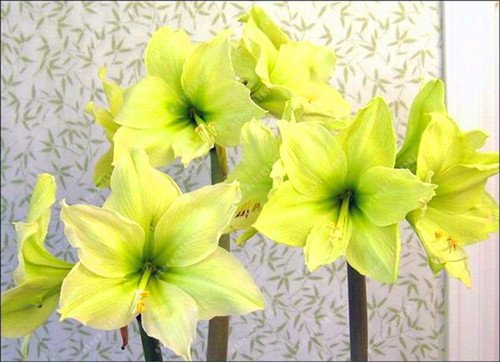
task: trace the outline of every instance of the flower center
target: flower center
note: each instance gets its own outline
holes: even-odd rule
[[[352,191],[348,191],[341,196],[340,197],[341,205],[336,221],[332,221],[328,226],[330,230],[329,234],[328,241],[334,245],[340,244],[342,251],[345,251],[348,241],[350,238],[349,215],[349,208],[351,200],[353,195]]]
[[[136,291],[136,295],[133,304],[133,314],[139,314],[143,312],[146,308],[146,300],[150,293],[146,288],[151,277],[157,275],[155,274],[164,268],[158,268],[150,262],[146,262],[140,279],[138,287]]]
[[[207,142],[213,142],[213,137],[216,133],[215,126],[211,123],[205,121],[199,111],[193,106],[188,108],[188,117],[192,124],[196,125],[195,130],[200,137],[202,139]]]

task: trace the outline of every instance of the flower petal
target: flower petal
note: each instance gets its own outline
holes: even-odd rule
[[[449,167],[445,170],[437,174],[431,178],[431,182],[439,186],[436,191],[437,196],[445,194],[454,193],[466,192],[467,189],[480,185],[484,185],[488,178],[498,173],[499,171],[499,163],[492,163],[494,164],[480,165],[479,164],[473,165],[466,165],[460,164]]]
[[[269,193],[273,187],[273,181],[271,174],[273,166],[279,158],[279,143],[272,131],[261,122],[256,120],[252,120],[244,125],[241,131],[240,142],[243,148],[243,157],[241,161],[231,172],[227,178],[227,183],[236,180],[240,183],[240,187],[242,194],[242,198],[237,211],[231,223],[232,229],[245,229],[251,226],[258,216],[263,205],[267,200]]]
[[[278,25],[276,25],[263,9],[258,6],[254,5],[247,13],[241,16],[238,20],[239,22],[250,23],[257,28],[266,35],[266,36],[276,49],[279,49],[281,45],[290,42],[289,38]]]
[[[198,319],[198,309],[195,301],[187,294],[182,290],[175,286],[167,283],[159,279],[151,279],[146,289],[151,293],[145,300],[146,305],[145,309],[142,313],[142,324],[144,329],[148,335],[159,340],[166,346],[186,360],[191,360],[191,355],[190,350],[191,344],[196,335],[196,327]]]
[[[168,175],[153,168],[150,164],[148,158],[144,150],[138,149],[134,149],[127,155],[125,155],[115,163],[115,170],[111,178],[111,193],[102,207],[113,210],[130,219],[138,223],[147,234],[155,227],[160,218],[176,198],[181,195],[180,189]]]
[[[308,235],[316,222],[322,219],[332,220],[334,215],[330,200],[320,199],[306,196],[296,191],[288,179],[281,184],[269,200],[264,206],[262,212],[253,226],[268,237],[277,242],[293,246],[304,246]]]
[[[175,138],[172,144],[172,147],[175,157],[179,157],[186,168],[190,162],[195,159],[206,155],[214,145],[214,137],[203,124],[199,129],[191,125],[186,125],[182,130],[175,134]]]
[[[210,41],[200,44],[185,62],[181,80],[183,88],[190,100],[197,109],[202,109],[205,104],[214,101],[207,90],[223,82],[230,80],[235,80],[235,74],[231,62],[231,58],[230,54],[231,48],[229,41],[230,30],[227,30],[220,33]]]
[[[472,286],[472,282],[471,275],[467,259],[455,262],[446,262],[444,267],[449,276],[459,279],[463,284],[469,288],[473,287]]]
[[[79,258],[83,265],[93,272],[103,276],[112,277],[121,277],[139,270],[142,266],[142,259],[144,244],[144,232],[138,224],[114,211],[86,205],[76,205],[68,206],[63,199],[61,211],[61,219],[64,223],[64,230],[67,237],[72,246],[78,249]]]
[[[38,277],[29,280],[3,293],[1,297],[1,337],[16,338],[22,337],[31,333],[48,319],[55,309],[59,298],[59,287],[53,285],[54,282],[60,285],[61,281],[50,278]],[[49,288],[53,288],[52,292]]]
[[[161,78],[156,76],[148,75],[138,83],[129,89],[122,108],[120,112],[115,118],[115,122],[121,125],[139,129],[149,129],[164,126],[186,116],[187,114],[185,100],[172,85],[167,83]]]
[[[358,209],[350,213],[353,227],[352,238],[348,244],[346,256],[348,263],[360,273],[383,283],[394,283],[397,279],[400,256],[400,234],[398,225],[396,224],[381,227],[374,224]]]
[[[265,111],[255,104],[250,97],[250,91],[242,84],[236,81],[232,80],[215,84],[206,90],[207,97],[211,100],[207,101],[200,108],[205,116],[205,120],[208,124],[213,125],[215,138],[216,143],[225,147],[234,146],[238,143],[241,127],[245,123],[253,118],[259,119],[264,116]]]
[[[373,167],[365,172],[361,178],[356,193],[356,204],[373,223],[379,226],[385,226],[403,221],[407,213],[417,208],[425,206],[430,199],[435,195],[435,185],[422,182],[407,169],[394,169],[386,167]]]
[[[97,162],[94,169],[93,177],[92,177],[94,185],[99,188],[104,188],[109,187],[110,178],[113,171],[113,165],[112,167],[113,157],[113,149],[112,147],[103,154]]]
[[[417,162],[417,167],[416,174],[422,180],[426,180],[431,172],[435,177],[452,166],[460,163],[464,159],[465,151],[464,143],[457,125],[447,115],[439,113],[430,113],[431,119],[421,138]]]
[[[125,278],[107,278],[93,273],[78,262],[65,279],[62,285],[60,300],[60,306],[58,311],[61,315],[60,320],[68,318],[72,318],[77,320],[81,323],[97,329],[106,330],[111,330],[118,329],[129,324],[136,317],[133,309],[136,292],[139,282],[139,274]]]
[[[46,173],[43,173],[38,175],[36,183],[31,196],[26,223],[35,223],[38,225],[38,229],[36,233],[37,242],[43,246],[47,233],[48,226],[50,222],[51,209],[56,199],[56,184],[54,176]]]
[[[283,141],[280,152],[285,168],[287,174],[292,184],[296,190],[304,194],[313,192],[318,195],[323,195],[332,196],[345,187],[346,165],[346,159],[344,153],[334,137],[323,126],[307,123],[294,123],[283,121],[278,122]]]
[[[149,157],[150,162],[153,167],[161,167],[166,165],[174,160],[174,153],[171,145],[184,127],[182,123],[169,125],[157,128],[147,129],[135,129],[127,127],[121,127],[114,136],[114,161],[119,160],[123,155],[127,155],[132,148],[141,148],[145,150]]]
[[[252,277],[235,257],[218,246],[215,251],[205,259],[191,266],[180,268],[169,268],[161,278],[167,282],[177,286],[193,297],[199,308],[200,319],[208,320],[216,316],[240,315],[263,309],[264,303],[263,297]]]
[[[417,158],[421,136],[426,128],[430,120],[428,113],[435,112],[446,112],[445,102],[444,101],[445,93],[444,84],[440,79],[436,79],[425,84],[413,101],[410,109],[404,142],[396,157],[396,166],[399,168],[408,168],[413,169]]]
[[[174,30],[166,26],[164,26],[154,32],[147,46],[145,54],[145,65],[148,74],[160,77],[174,89],[179,95],[182,91],[181,84],[181,78],[184,62],[190,55],[194,49],[194,45],[190,41],[188,36],[184,30],[180,29]]]
[[[334,231],[332,228],[331,220],[321,220],[316,223],[308,236],[304,249],[305,262],[310,272],[314,272],[318,267],[330,264],[338,258],[345,255],[347,246],[351,236],[352,231],[352,227],[349,217],[348,219],[347,232],[345,237],[335,237]]]
[[[378,97],[372,100],[367,106],[359,111],[357,116],[350,126],[339,133],[339,140],[345,152],[348,166],[348,174],[347,178],[348,182],[355,184],[366,170],[372,167],[379,166],[393,167],[395,162],[396,142],[394,128],[392,121],[391,111],[382,98]]]
[[[241,196],[238,183],[228,184],[223,183],[215,185],[203,187],[195,191],[184,194],[175,200],[167,211],[162,216],[155,229],[154,238],[153,256],[156,264],[174,267],[181,267],[194,264],[204,259],[216,249],[223,230],[229,225]]]

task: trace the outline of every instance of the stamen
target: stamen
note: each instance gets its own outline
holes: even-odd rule
[[[448,244],[448,248],[449,252],[456,251],[457,247],[459,246],[458,241],[442,230],[437,230],[434,235],[436,240],[436,242],[441,242],[441,240],[445,239]]]
[[[343,249],[347,247],[349,236],[348,222],[349,210],[349,204],[352,194],[349,190],[342,198],[342,202],[336,222],[330,222],[327,226],[330,230],[328,238],[328,241],[333,244],[341,244],[341,248]]]
[[[146,304],[145,300],[150,294],[150,292],[146,290],[147,284],[149,280],[152,273],[155,269],[153,266],[147,263],[143,274],[139,282],[138,289],[134,301],[132,314],[142,313],[146,308]]]

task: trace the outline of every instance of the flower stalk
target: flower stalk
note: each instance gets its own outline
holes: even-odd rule
[[[144,358],[146,362],[153,361],[163,361],[160,345],[158,340],[152,337],[148,336],[143,327],[141,321],[141,315],[137,315],[137,320],[140,332],[141,340],[144,354]]]
[[[350,347],[351,361],[368,361],[368,334],[367,313],[366,290],[366,284],[365,277],[358,272],[347,263],[348,277],[349,316]]]
[[[226,361],[227,358],[229,327],[229,316],[224,316],[222,317],[214,317],[209,322],[209,328],[207,346],[207,361]],[[211,174],[211,181],[212,185],[222,182],[227,178],[228,170],[226,153],[225,148],[216,145],[215,147],[210,150]],[[230,252],[230,238],[229,234],[223,234],[219,240],[219,246]]]

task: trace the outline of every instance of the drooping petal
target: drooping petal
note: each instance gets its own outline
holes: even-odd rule
[[[113,136],[116,131],[120,126],[120,125],[114,122],[114,119],[109,110],[101,107],[95,106],[91,100],[85,107],[85,112],[94,116],[96,123],[100,125],[104,129],[106,138],[109,141],[111,141]]]
[[[101,188],[109,187],[110,178],[113,171],[113,165],[112,167],[113,157],[113,147],[112,147],[103,154],[97,162],[94,169],[93,177],[92,177],[94,185]]]
[[[307,237],[315,223],[321,219],[325,219],[332,220],[334,215],[331,200],[327,199],[308,196],[302,194],[296,191],[289,180],[282,183],[264,206],[261,213],[253,226],[268,237],[277,242],[293,246],[304,246],[306,242]]]
[[[464,158],[465,150],[463,140],[457,125],[446,114],[438,113],[430,113],[431,120],[421,137],[417,163],[416,175],[422,180],[428,179],[429,172],[436,176],[450,167],[460,163]]]
[[[173,88],[179,95],[182,91],[181,84],[181,77],[184,63],[194,49],[194,45],[190,41],[188,36],[184,30],[180,29],[173,30],[165,25],[154,32],[147,46],[145,54],[145,64],[147,73],[154,76],[160,77]]]
[[[165,282],[160,279],[151,279],[147,288],[150,294],[145,299],[146,304],[145,309],[142,313],[142,324],[144,329],[148,335],[159,340],[166,346],[182,357],[186,360],[191,360],[191,355],[190,350],[191,344],[196,335],[196,326],[198,319],[198,308],[196,302],[187,293],[175,286]]]
[[[153,129],[135,129],[127,127],[121,127],[114,136],[114,161],[118,160],[123,156],[128,154],[132,148],[141,148],[145,150],[149,157],[150,162],[153,167],[161,167],[167,165],[175,159],[173,148],[173,143],[185,126],[182,122]]]
[[[213,84],[212,86],[206,89],[206,93],[210,100],[205,101],[203,106],[199,106],[205,117],[205,121],[213,127],[215,143],[225,147],[234,146],[238,143],[241,127],[252,118],[261,119],[266,112],[255,104],[250,97],[250,91],[242,84],[233,80]]]
[[[367,169],[377,166],[393,167],[395,159],[396,147],[395,133],[390,110],[382,98],[378,97],[370,102],[367,106],[359,111],[357,116],[353,122],[344,130],[339,133],[339,139],[346,155],[348,167],[348,174],[347,178],[348,182],[355,184]]]
[[[488,178],[498,173],[499,171],[499,163],[491,163],[493,164],[482,165],[478,164],[474,165],[468,165],[460,164],[449,167],[445,170],[435,175],[431,180],[434,183],[439,186],[435,193],[438,195],[465,192],[470,188],[475,186],[484,184]]]
[[[436,79],[425,84],[415,98],[410,109],[404,142],[396,157],[396,167],[401,168],[409,168],[413,170],[417,159],[420,141],[422,135],[427,126],[430,121],[429,113],[434,112],[446,112],[444,100],[444,84],[440,79]]]
[[[59,288],[61,281],[50,278],[38,277],[26,281],[19,285],[2,293],[1,300],[1,337],[16,338],[22,337],[31,333],[46,321],[56,308],[59,297]]]
[[[223,230],[227,228],[232,218],[241,197],[238,182],[228,184],[223,183],[211,186],[207,186],[181,196],[175,200],[167,211],[162,216],[155,229],[153,255],[156,265],[162,265],[174,267],[185,267],[196,263],[204,259],[216,249]]]
[[[243,157],[241,161],[231,172],[228,176],[227,181],[230,182],[236,180],[240,183],[240,187],[242,194],[242,198],[237,211],[231,223],[232,229],[244,229],[250,227],[256,219],[268,197],[269,193],[273,187],[273,181],[271,174],[273,166],[279,158],[279,142],[270,129],[261,122],[253,120],[244,125],[241,131],[240,142],[243,148]]]
[[[197,109],[201,109],[207,104],[213,100],[207,90],[223,82],[230,80],[235,80],[235,74],[231,62],[229,36],[231,31],[227,30],[220,33],[214,38],[211,41],[198,45],[189,58],[185,62],[181,80],[183,89],[191,101]]]
[[[128,274],[136,272],[142,267],[142,259],[145,237],[144,232],[138,224],[114,211],[86,205],[76,205],[68,206],[63,200],[61,211],[61,219],[64,223],[64,230],[67,237],[72,246],[78,249],[79,258],[82,264],[91,271],[100,275],[110,277],[122,277]]]
[[[35,223],[38,225],[38,229],[36,233],[37,242],[41,245],[44,243],[47,233],[48,226],[50,222],[51,209],[56,199],[56,184],[54,176],[46,173],[43,173],[37,176],[37,181],[33,190],[28,211],[28,214],[26,218],[26,223]]]
[[[318,267],[330,264],[338,258],[345,255],[347,246],[351,236],[352,230],[352,225],[349,218],[347,223],[344,236],[340,230],[336,230],[331,220],[321,220],[316,223],[308,236],[304,249],[305,262],[310,272],[314,272]],[[336,215],[333,219],[337,219]]]
[[[181,195],[181,191],[174,181],[166,174],[155,169],[150,165],[148,157],[144,151],[140,149],[134,149],[127,155],[125,155],[115,163],[115,170],[111,178],[111,193],[102,207],[111,209],[132,220],[138,223],[147,234],[153,229],[163,214],[175,199]]]
[[[398,225],[396,224],[381,227],[374,224],[359,210],[355,210],[351,213],[352,229],[352,237],[348,245],[346,255],[348,263],[360,273],[378,281],[385,283],[393,283],[397,280],[400,256],[400,234]]]
[[[193,297],[199,308],[200,319],[208,320],[216,316],[237,315],[249,313],[263,308],[264,304],[263,296],[253,280],[252,277],[235,257],[218,246],[215,251],[205,259],[188,267],[171,268],[162,276],[163,280],[180,288]]]
[[[135,274],[126,278],[106,278],[91,272],[80,263],[77,263],[65,279],[62,285],[60,300],[60,305],[58,311],[61,315],[60,319],[72,318],[77,320],[81,323],[90,327],[103,330],[111,330],[118,329],[129,324],[134,319],[136,315],[133,307],[137,289],[139,284],[139,274]]]
[[[187,114],[185,100],[182,94],[177,91],[172,85],[167,83],[161,78],[157,76],[148,75],[138,83],[129,89],[122,108],[118,115],[115,118],[115,122],[121,125],[138,129],[150,129],[164,126],[186,116]]]
[[[422,182],[407,169],[395,169],[381,166],[371,168],[364,173],[361,178],[356,193],[356,204],[373,223],[379,226],[385,226],[397,223],[404,220],[405,216],[411,211],[420,207],[424,207],[435,194],[434,190],[437,186]]]
[[[296,190],[304,194],[308,194],[313,193],[319,195],[336,195],[337,192],[345,187],[345,181],[347,165],[346,164],[346,157],[335,138],[322,126],[308,123],[292,123],[280,120],[279,125],[283,141],[280,150],[281,158],[284,164],[286,172],[292,184]]]

